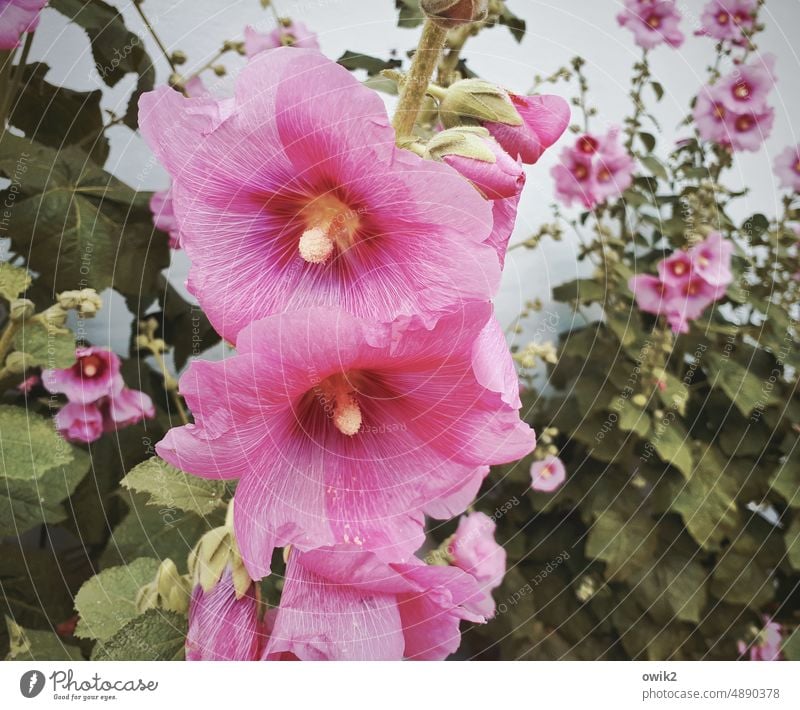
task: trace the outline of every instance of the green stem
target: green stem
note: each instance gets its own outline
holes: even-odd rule
[[[136,0],[133,4],[137,12],[144,23],[149,33],[159,48],[159,49],[167,61],[173,73],[177,73],[177,69],[170,54],[153,27],[142,9],[140,0]]]
[[[2,69],[4,76],[4,92],[0,109],[0,125],[4,129],[10,113],[13,108],[30,51],[34,34],[30,31],[26,36],[21,55],[16,67],[12,66],[13,51],[7,58]]]
[[[150,349],[161,369],[164,381],[164,386],[170,395],[175,405],[180,421],[185,425],[190,423],[188,416],[181,397],[178,391],[177,383],[169,371],[163,354],[154,348]]]
[[[424,26],[417,50],[414,56],[410,70],[402,86],[399,102],[393,121],[393,125],[398,139],[413,135],[413,130],[424,98],[444,44],[447,31],[428,19]]]

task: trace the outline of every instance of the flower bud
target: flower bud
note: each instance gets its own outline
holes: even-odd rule
[[[15,351],[9,354],[5,362],[5,370],[12,374],[23,374],[28,367],[28,359],[24,352]]]
[[[449,29],[461,24],[473,22],[479,22],[485,20],[488,14],[488,0],[421,0],[420,5],[428,18],[444,29]]]
[[[639,393],[634,395],[631,399],[632,404],[639,408],[644,408],[647,404],[647,397],[643,394]]]
[[[176,50],[172,53],[171,58],[172,62],[176,65],[180,65],[184,64],[187,60],[187,56],[182,50]]]
[[[11,301],[10,304],[9,316],[12,321],[24,321],[31,317],[35,311],[35,307],[32,301],[22,298],[16,298]]]
[[[485,121],[500,123],[512,126],[521,126],[524,121],[514,106],[507,92],[500,87],[487,81],[476,79],[465,79],[454,83],[447,90],[440,103],[440,115],[445,127],[449,128],[464,124],[473,124]]]
[[[188,610],[191,588],[188,576],[179,573],[175,564],[169,559],[165,559],[159,567],[154,580],[141,588],[137,594],[136,601],[136,608],[140,613],[151,609],[160,609],[184,613]]]
[[[446,130],[438,134],[428,143],[426,157],[448,164],[473,183],[478,190],[489,199],[499,199],[515,196],[520,192],[525,180],[524,172],[519,164],[508,156],[484,128],[463,126]]]

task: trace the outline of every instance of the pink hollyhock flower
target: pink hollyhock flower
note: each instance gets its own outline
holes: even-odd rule
[[[521,192],[515,196],[492,201],[493,225],[492,233],[486,243],[494,248],[498,256],[500,267],[503,268],[507,252],[508,244],[513,232],[518,212],[518,207],[521,196]]]
[[[530,472],[531,476],[531,487],[534,491],[551,493],[555,491],[563,484],[566,479],[566,471],[563,462],[558,458],[549,454],[544,460],[534,462],[531,466]]]
[[[100,438],[103,433],[103,416],[96,403],[67,402],[57,413],[54,418],[56,428],[66,440],[84,443],[90,443]]]
[[[180,249],[180,234],[175,217],[172,196],[172,191],[170,187],[166,189],[154,192],[150,200],[149,205],[152,214],[155,227],[169,235],[169,247],[175,249]]]
[[[506,569],[506,552],[503,547],[496,543],[494,536],[496,525],[494,521],[482,512],[475,512],[461,518],[450,548],[454,565],[473,576],[481,586],[493,611],[494,603],[491,597],[491,591],[501,585]]]
[[[750,661],[774,661],[781,660],[782,656],[781,650],[783,631],[782,626],[768,617],[769,616],[763,616],[765,625],[754,642],[750,646]],[[743,641],[738,641],[738,651],[740,655],[744,655],[747,651],[748,647]]]
[[[663,311],[673,331],[677,333],[685,333],[689,331],[689,323],[699,318],[709,305],[718,300],[724,295],[727,289],[725,285],[715,286],[710,284],[698,276],[694,276],[683,284],[674,288],[667,287],[665,294],[664,307]]]
[[[701,138],[738,150],[757,151],[763,142],[771,133],[775,114],[771,107],[764,107],[759,113],[743,108],[733,112],[725,105],[722,96],[725,89],[719,85],[711,87],[704,87],[698,96],[693,111],[693,117]]]
[[[0,0],[0,50],[11,50],[18,46],[21,35],[27,32],[33,32],[37,27],[40,13],[46,4],[48,0]]]
[[[480,141],[494,157],[494,162],[464,156],[457,153],[444,153],[440,160],[453,168],[472,183],[489,201],[517,196],[525,185],[525,173],[520,163],[509,156],[493,138],[472,137]]]
[[[629,280],[629,288],[633,293],[639,309],[644,312],[658,315],[664,313],[664,305],[668,295],[672,292],[670,287],[662,281],[656,276],[648,274],[641,274],[633,277]]]
[[[42,381],[48,392],[65,394],[71,403],[88,404],[107,396],[117,395],[122,389],[124,384],[120,371],[120,361],[118,356],[109,349],[97,347],[76,348],[76,363],[67,369],[50,369],[42,371]]]
[[[250,58],[263,51],[278,48],[284,46],[319,50],[320,48],[316,33],[310,30],[304,23],[297,21],[292,21],[287,24],[283,24],[268,33],[260,33],[250,26],[246,27],[244,31],[244,44],[246,56]]]
[[[632,185],[635,166],[635,161],[628,153],[619,140],[619,132],[618,128],[612,128],[600,142],[600,148],[596,155],[595,176],[595,192],[598,202],[603,202],[608,199],[620,195]]]
[[[661,281],[668,286],[679,287],[688,281],[691,277],[693,269],[693,259],[689,252],[683,250],[679,250],[660,262],[657,267],[659,275]],[[647,291],[649,284],[644,287]]]
[[[720,79],[714,87],[716,91],[715,95],[728,110],[736,114],[745,113],[763,113],[766,108],[766,100],[776,81],[774,70],[775,58],[772,54],[767,54],[753,63],[735,68],[731,73]]]
[[[727,287],[733,280],[731,269],[731,259],[734,249],[734,243],[727,240],[718,232],[711,232],[704,241],[697,244],[689,250],[689,256],[691,260],[693,272],[711,286],[722,286]]]
[[[780,185],[796,192],[800,193],[800,145],[793,147],[788,147],[776,157],[774,165],[775,174],[780,178]]]
[[[723,145],[730,145],[729,126],[727,121],[728,111],[718,97],[718,91],[713,87],[703,87],[697,97],[693,110],[693,119],[701,139]]]
[[[231,569],[228,565],[212,589],[206,591],[197,583],[193,589],[188,614],[189,621],[186,642],[186,657],[187,661],[246,660],[259,660],[264,636],[260,628],[258,603],[254,583],[241,598],[235,590]]]
[[[150,397],[143,392],[125,387],[118,393],[110,396],[101,402],[101,408],[104,418],[104,431],[114,431],[135,424],[146,418],[150,419],[155,416],[155,408]]]
[[[317,305],[334,305],[376,321],[389,321],[400,315],[418,315],[431,320],[456,304],[489,299],[499,283],[500,269],[486,242],[492,229],[491,207],[454,169],[397,148],[382,100],[343,68],[311,50],[281,48],[257,55],[240,73],[231,112],[208,116],[209,99],[189,99],[165,87],[144,95],[139,102],[142,133],[174,178],[173,197],[183,247],[192,262],[188,286],[197,297],[215,328],[231,343],[245,325],[265,315]]]
[[[617,17],[618,25],[629,28],[633,33],[636,44],[645,49],[652,49],[663,42],[675,48],[680,47],[685,37],[678,27],[682,16],[673,0],[625,0],[625,8]]]
[[[554,178],[556,196],[567,206],[571,206],[574,202],[578,202],[588,209],[592,209],[599,201],[595,190],[596,186],[593,173],[592,157],[580,153],[571,148],[565,148],[561,155],[561,163],[552,167],[551,174]]]
[[[238,478],[235,530],[241,554],[253,580],[268,575],[273,548],[290,544],[302,549],[349,542],[392,559],[403,559],[423,544],[423,513],[457,515],[473,499],[491,464],[516,460],[535,448],[534,432],[520,420],[505,377],[489,381],[485,362],[475,355],[474,344],[492,316],[490,303],[473,304],[442,318],[429,330],[416,317],[382,325],[356,318],[337,308],[317,308],[274,316],[255,322],[239,334],[236,355],[221,362],[193,362],[179,384],[195,418],[195,424],[172,429],[157,446],[158,454],[184,471],[207,478]]]
[[[535,164],[543,153],[559,139],[568,126],[571,113],[568,103],[562,97],[554,95],[539,95],[527,96],[508,92],[509,98],[523,120],[523,125],[513,126],[502,123],[487,121],[483,125],[507,153],[515,160],[519,159],[526,164]]]
[[[705,5],[700,19],[702,28],[695,34],[708,36],[721,41],[730,41],[735,44],[743,44],[746,40],[745,32],[751,31],[755,23],[755,14],[758,4],[757,0],[712,0]]]
[[[764,111],[756,113],[745,112],[738,114],[729,113],[727,121],[730,145],[735,150],[757,151],[772,132],[775,115],[774,109],[767,107]]]
[[[264,655],[265,659],[290,658],[302,660],[442,660],[457,650],[460,643],[460,620],[484,623],[483,596],[474,578],[456,567],[425,565],[415,557],[404,563],[385,563],[372,554],[351,545],[322,548],[303,553],[293,549],[290,555],[280,604]]]

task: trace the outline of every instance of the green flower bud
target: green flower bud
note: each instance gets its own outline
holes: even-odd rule
[[[447,128],[465,124],[470,125],[485,121],[497,122],[513,126],[521,126],[524,121],[514,106],[507,92],[495,84],[479,79],[465,79],[454,83],[447,90],[440,102],[440,113],[442,121]]]
[[[22,298],[16,298],[11,301],[10,304],[9,316],[12,321],[24,321],[31,317],[35,311],[35,307],[32,301]]]
[[[176,565],[169,559],[165,559],[160,566],[153,581],[143,586],[139,591],[135,600],[137,611],[142,612],[152,609],[160,609],[184,613],[188,610],[191,588],[189,576],[179,574]]]
[[[489,163],[496,163],[497,159],[487,145],[486,140],[490,135],[486,129],[478,126],[461,126],[454,128],[448,129],[439,133],[430,140],[427,145],[426,157],[436,160],[440,160],[449,155],[456,155],[474,159]]]
[[[176,65],[180,65],[184,64],[187,60],[187,56],[182,50],[176,50],[172,53],[171,58],[172,62]]]
[[[638,408],[644,408],[647,404],[647,399],[645,395],[640,393],[635,395],[631,398],[631,402]]]

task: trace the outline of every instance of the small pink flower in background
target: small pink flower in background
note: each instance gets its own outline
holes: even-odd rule
[[[688,254],[690,258],[693,272],[711,286],[727,286],[732,282],[733,278],[730,266],[735,244],[727,240],[718,232],[711,232],[705,240],[697,244],[689,250]]]
[[[390,321],[398,316],[417,314],[431,320],[458,303],[489,300],[499,284],[500,267],[488,242],[494,225],[490,204],[452,168],[398,148],[382,99],[340,66],[312,50],[281,48],[255,56],[239,74],[234,103],[212,116],[210,98],[191,99],[165,87],[141,96],[140,122],[143,135],[173,177],[173,201],[183,247],[191,262],[188,284],[217,331],[232,343],[242,327],[263,316],[315,305],[332,305],[378,321]]]
[[[531,466],[530,472],[531,476],[531,488],[538,492],[553,492],[559,488],[566,480],[566,471],[563,462],[558,458],[549,454],[544,460],[534,462]]]
[[[235,660],[243,661],[259,659],[264,638],[259,620],[259,610],[254,583],[242,597],[235,590],[231,568],[227,566],[215,586],[206,592],[198,583],[193,589],[188,612],[189,621],[186,642],[186,659],[190,661]]]
[[[626,151],[619,138],[619,130],[613,127],[603,137],[587,134],[579,137],[574,145],[563,150],[561,156],[561,163],[553,167],[551,173],[555,181],[556,196],[568,206],[579,201],[585,208],[591,209],[608,199],[622,194],[632,183],[635,166],[635,161]]]
[[[775,85],[775,57],[769,53],[749,64],[737,67],[730,73],[719,80],[714,86],[720,101],[728,110],[735,113],[744,112],[761,112],[765,109],[767,96]]]
[[[483,122],[484,126],[508,154],[514,159],[518,159],[527,164],[535,164],[543,153],[559,139],[568,126],[571,113],[568,103],[562,97],[554,95],[521,95],[509,92],[509,98],[523,120],[523,125],[515,126],[494,122]]]
[[[155,408],[149,396],[143,392],[125,387],[118,393],[108,397],[102,401],[101,409],[104,417],[104,431],[113,431],[133,425],[146,418],[150,419],[155,416]]]
[[[714,87],[707,86],[702,88],[696,99],[693,111],[693,119],[700,137],[704,140],[723,145],[730,145],[730,135],[727,117],[729,112],[717,97]]]
[[[0,0],[0,50],[8,50],[16,48],[23,33],[34,31],[38,24],[40,11],[46,6],[47,0]]]
[[[668,257],[659,263],[657,268],[661,281],[669,286],[679,286],[685,284],[691,276],[693,265],[692,258],[686,250],[678,250]],[[645,290],[651,286],[645,282]]]
[[[482,512],[474,512],[461,518],[456,532],[452,540],[450,548],[453,564],[473,576],[484,591],[490,606],[487,610],[490,616],[494,611],[494,602],[491,598],[491,591],[501,585],[506,569],[506,550],[496,542],[494,537],[496,526],[495,522]]]
[[[70,402],[85,404],[92,403],[104,397],[118,394],[125,385],[120,372],[120,359],[116,354],[107,348],[96,347],[80,348],[76,348],[76,363],[67,369],[50,369],[42,371],[42,380],[45,387],[52,393],[64,394]]]
[[[620,26],[626,27],[632,31],[636,44],[645,49],[651,49],[663,43],[676,48],[681,46],[685,37],[678,27],[682,16],[674,0],[625,0],[625,9],[616,17]]]
[[[21,392],[26,394],[30,392],[41,383],[41,379],[38,374],[34,374],[29,376],[18,385],[17,386],[17,390]]]
[[[775,158],[774,167],[775,174],[779,177],[781,186],[791,189],[795,192],[800,193],[800,145],[792,147],[787,147]]]
[[[155,227],[169,235],[169,242],[170,248],[176,249],[180,249],[180,234],[175,217],[172,196],[172,188],[154,192],[150,200],[149,205],[152,214]]]
[[[696,34],[703,36],[708,36],[721,41],[730,41],[735,44],[743,44],[746,40],[745,32],[753,29],[755,21],[754,15],[758,5],[758,0],[712,0],[705,5],[700,19],[701,27]]]
[[[322,548],[302,553],[293,548],[289,558],[281,600],[264,654],[265,659],[293,658],[303,660],[442,660],[457,650],[461,638],[459,626],[461,620],[482,623],[486,620],[482,610],[484,597],[475,579],[458,568],[447,566],[427,566],[415,557],[404,563],[384,563],[372,554],[351,545]]]
[[[100,438],[104,432],[103,415],[96,403],[83,404],[78,402],[68,402],[56,413],[54,420],[56,428],[66,440],[75,442],[90,443]]]
[[[782,626],[765,615],[763,618],[765,625],[753,643],[749,646],[750,658],[751,661],[776,661],[782,659],[781,647],[783,638],[783,631]],[[744,641],[739,641],[738,646],[738,651],[741,656],[747,653],[748,646]]]
[[[700,317],[707,307],[724,295],[726,291],[726,286],[713,286],[698,276],[694,276],[678,287],[667,287],[664,304],[664,313],[670,326],[675,333],[689,333],[689,323]]]
[[[244,31],[244,43],[246,56],[250,58],[263,51],[286,46],[309,49],[320,49],[316,33],[312,31],[303,23],[299,21],[292,21],[287,24],[282,24],[277,28],[268,33],[260,33],[250,26],[246,27]]]
[[[490,380],[484,363],[474,355],[474,344],[491,317],[491,304],[474,304],[440,319],[430,331],[415,318],[384,324],[354,318],[339,309],[319,308],[273,316],[254,323],[239,334],[236,355],[219,362],[193,362],[179,383],[196,423],[171,429],[157,447],[159,455],[186,472],[212,479],[239,478],[234,522],[242,557],[253,580],[268,574],[274,548],[291,544],[302,550],[333,544],[353,544],[393,560],[405,559],[423,544],[423,514],[450,517],[461,513],[475,496],[491,464],[517,460],[535,448],[535,433],[522,422],[506,377]]]

